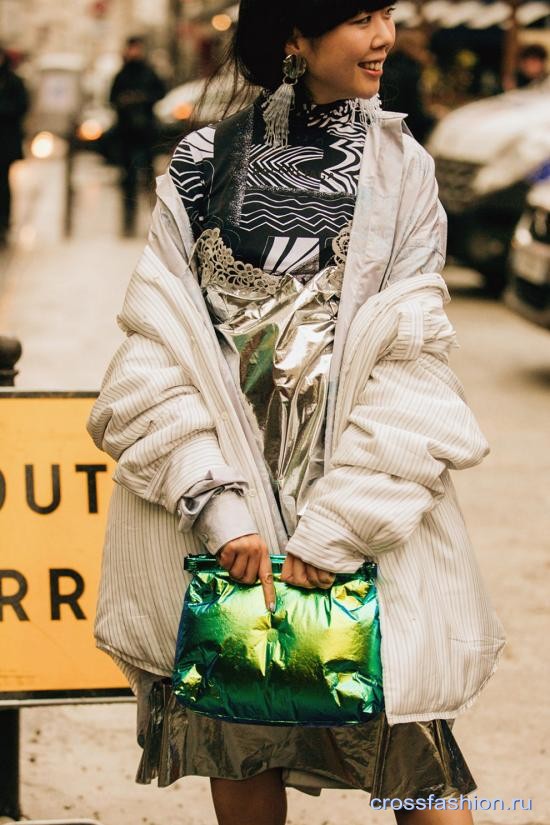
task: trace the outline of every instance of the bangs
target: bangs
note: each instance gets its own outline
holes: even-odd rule
[[[364,0],[317,0],[298,0],[295,5],[294,20],[296,26],[305,37],[317,37],[322,35],[346,21],[364,12],[368,13],[382,9],[393,4],[386,2],[366,2]]]

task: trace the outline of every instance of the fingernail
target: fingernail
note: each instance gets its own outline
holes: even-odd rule
[[[274,613],[276,610],[276,606],[275,602],[271,602],[270,604],[269,602],[269,609],[271,613]]]

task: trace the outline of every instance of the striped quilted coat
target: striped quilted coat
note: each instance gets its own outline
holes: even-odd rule
[[[438,199],[432,159],[402,127],[402,115],[384,112],[378,124],[368,129],[332,357],[324,476],[317,482],[310,503],[290,541],[282,531],[270,485],[228,362],[221,352],[192,266],[192,230],[169,175],[157,179],[158,200],[147,245],[131,279],[119,322],[127,337],[110,364],[88,426],[95,443],[118,461],[105,544],[96,626],[97,645],[111,654],[132,680],[133,667],[169,676],[186,580],[182,567],[184,554],[202,552],[197,532],[177,514],[178,501],[214,478],[240,483],[245,495],[231,493],[273,552],[289,552],[333,572],[355,570],[366,557],[377,561],[386,713],[389,724],[455,717],[471,705],[495,670],[506,639],[480,574],[448,471],[479,464],[489,449],[447,360],[456,336],[443,308],[450,298],[440,272],[445,260],[446,217]]]

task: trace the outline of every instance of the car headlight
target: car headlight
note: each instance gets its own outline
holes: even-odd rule
[[[175,121],[180,121],[189,119],[192,115],[194,110],[193,104],[189,102],[184,102],[177,105],[172,109],[171,114]]]
[[[88,142],[100,139],[104,132],[102,125],[96,119],[87,119],[78,126],[77,133],[77,137],[82,141]]]

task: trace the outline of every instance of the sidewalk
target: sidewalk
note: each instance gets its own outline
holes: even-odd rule
[[[118,237],[120,197],[116,187],[116,170],[99,165],[95,159],[85,156],[78,159],[74,173],[75,207],[73,236],[69,241],[62,238],[62,163],[54,161],[44,165],[30,161],[20,165],[15,176],[16,187],[13,244],[7,251],[0,251],[0,332],[19,338],[23,346],[23,355],[18,365],[17,387],[21,389],[96,390],[99,386],[104,370],[122,335],[115,322],[132,270],[144,246],[148,223],[147,203],[142,203],[139,218],[139,237],[123,241]]]
[[[95,390],[99,388],[104,371],[122,335],[116,324],[116,314],[120,309],[130,275],[144,245],[144,240],[120,240],[106,237],[95,240],[77,240],[19,254],[9,267],[0,299],[0,328],[3,334],[18,337],[23,345],[23,355],[18,365],[17,388],[24,389]]]

